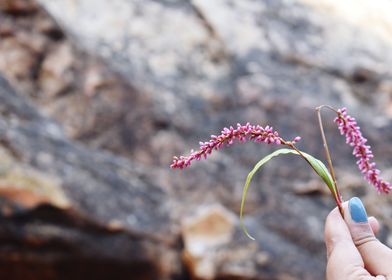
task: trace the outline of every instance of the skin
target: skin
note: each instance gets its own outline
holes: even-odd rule
[[[368,218],[368,222],[360,223],[355,223],[351,218],[347,202],[343,204],[344,212],[344,220],[341,216],[337,208],[331,211],[326,220],[325,227],[325,241],[327,249],[328,262],[326,272],[326,280],[369,280],[373,279],[382,280],[392,280],[392,250],[377,240],[375,236],[378,232],[380,227],[378,221],[373,217]]]

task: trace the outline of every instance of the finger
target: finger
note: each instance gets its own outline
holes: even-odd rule
[[[353,241],[362,257],[365,264],[365,268],[373,275],[379,275],[392,276],[392,250],[387,247],[377,240],[374,234],[367,216],[366,211],[360,199],[355,197],[349,200],[348,207],[345,204],[345,219],[352,237]]]
[[[359,277],[370,277],[370,275],[364,268],[364,263],[358,251],[353,242],[348,228],[337,208],[335,208],[328,216],[326,220],[325,231],[325,241],[327,249],[328,258],[327,271],[327,280],[356,279],[362,279]],[[357,278],[349,278],[354,276]]]
[[[375,217],[371,216],[372,217],[368,217],[368,221],[372,230],[374,234],[375,235],[377,236],[379,232],[380,228],[380,225],[378,221]]]

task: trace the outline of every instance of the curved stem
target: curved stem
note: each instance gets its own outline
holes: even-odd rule
[[[322,105],[320,106],[315,108],[317,112],[318,111],[321,111],[321,109],[325,108],[330,110],[334,112],[339,115],[341,114],[336,109],[329,105]]]
[[[329,149],[324,130],[321,114],[321,109],[323,108],[327,108],[333,111],[339,115],[338,111],[332,107],[328,105],[323,105],[316,108],[320,130],[327,161],[331,176],[333,180],[334,186],[335,184],[336,193],[335,202],[336,200],[340,213],[343,215],[342,198],[338,188],[334,170],[330,153]]]

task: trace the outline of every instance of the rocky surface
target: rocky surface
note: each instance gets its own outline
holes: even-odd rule
[[[1,159],[0,191],[1,195],[0,264],[0,275],[6,279],[37,279],[84,279],[86,275],[99,279],[137,275],[139,279],[171,278],[176,273],[180,273],[181,269],[172,270],[170,262],[181,267],[177,253],[178,237],[172,231],[169,202],[164,191],[146,178],[148,170],[116,157],[71,143],[66,139],[59,126],[45,118],[13,91],[2,77],[0,83],[0,110],[2,118],[0,123]],[[74,265],[77,267],[63,274],[62,270],[68,269]]]
[[[238,214],[243,182],[249,168],[272,148],[250,144],[224,151],[184,172],[175,172],[168,169],[172,155],[184,153],[225,126],[247,121],[276,127],[286,139],[299,134],[304,138],[299,147],[323,159],[319,133],[313,108],[325,102],[337,107],[347,106],[358,119],[372,146],[386,178],[392,179],[391,158],[392,79],[388,15],[379,14],[370,27],[364,24],[375,7],[369,1],[361,0],[348,18],[344,6],[331,1],[240,1],[221,0],[167,1],[39,0],[40,4],[22,1],[0,1],[0,71],[10,82],[0,79],[0,168],[0,201],[3,226],[0,230],[0,275],[8,279],[78,279],[89,275],[94,277],[124,279],[138,275],[138,279],[318,279],[324,278],[325,256],[323,240],[323,220],[334,204],[324,187],[303,162],[288,157],[269,163],[256,178],[248,196],[246,224],[257,242],[248,241],[238,228]],[[381,197],[361,180],[350,154],[331,121],[326,126],[343,196],[361,195],[371,212],[386,224],[380,238],[392,244],[390,197]],[[77,268],[68,275],[69,267]]]

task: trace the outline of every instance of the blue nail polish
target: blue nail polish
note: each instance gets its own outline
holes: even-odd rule
[[[349,207],[352,220],[358,223],[363,222],[367,222],[368,220],[366,211],[362,202],[358,197],[354,197],[350,199],[349,203]]]

